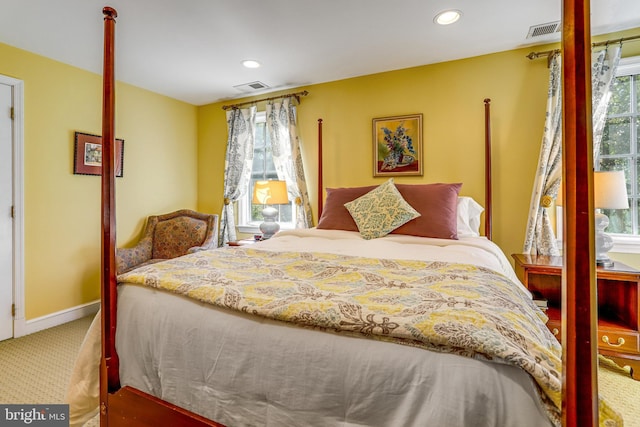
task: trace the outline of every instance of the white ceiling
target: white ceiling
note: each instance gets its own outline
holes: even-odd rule
[[[237,98],[277,90],[474,56],[559,40],[558,34],[530,39],[526,38],[531,26],[560,20],[562,0],[203,0],[0,0],[0,42],[26,50],[97,73],[102,73],[103,6],[112,6],[119,14],[116,26],[116,79],[196,105]],[[592,35],[640,27],[640,0],[591,0]],[[436,12],[455,7],[464,13],[456,24],[443,27],[432,23]],[[248,94],[233,87],[255,81],[269,85],[270,89]],[[258,69],[246,69],[239,63],[244,59],[257,59],[264,65]]]

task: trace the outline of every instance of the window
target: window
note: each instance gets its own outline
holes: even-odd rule
[[[261,180],[277,180],[278,178],[272,156],[272,150],[266,122],[266,116],[265,112],[258,112],[256,116],[256,132],[254,144],[254,157],[251,178],[248,189],[244,196],[238,201],[238,228],[240,232],[250,234],[259,233],[259,226],[263,221],[262,213],[263,205],[259,204],[253,204],[252,199],[254,183]],[[287,205],[273,205],[279,212],[277,220],[282,229],[291,229],[295,228],[295,204],[291,202]]]
[[[605,125],[599,154],[594,166],[596,170],[624,170],[627,183],[627,189],[630,209],[602,210],[609,217],[610,223],[606,230],[614,239],[616,246],[612,251],[635,252],[640,252],[640,57],[622,59],[618,68],[616,77],[612,86],[612,94],[607,113],[607,120]],[[636,247],[628,250],[619,245],[626,243]]]

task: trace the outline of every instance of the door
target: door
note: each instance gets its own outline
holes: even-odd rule
[[[13,186],[12,182],[13,172],[13,151],[12,86],[0,82],[0,340],[13,337],[13,318],[12,307],[14,302],[13,293],[13,220],[12,216],[13,196]]]

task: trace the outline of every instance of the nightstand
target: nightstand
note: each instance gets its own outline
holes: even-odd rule
[[[640,381],[640,271],[622,263],[616,262],[612,268],[597,268],[598,342],[598,352],[622,366],[630,366],[632,378]],[[548,308],[546,313],[549,319],[547,326],[560,341],[561,337],[561,307],[562,257],[518,254],[513,254],[516,274],[521,281],[535,296],[539,296],[547,300]]]

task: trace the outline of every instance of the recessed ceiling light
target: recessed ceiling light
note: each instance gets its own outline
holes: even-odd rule
[[[438,13],[434,19],[434,22],[441,25],[448,25],[453,23],[459,20],[462,15],[462,12],[458,10],[447,10],[442,12]]]
[[[247,68],[259,68],[261,65],[258,61],[254,60],[243,60],[242,63],[243,66]]]

